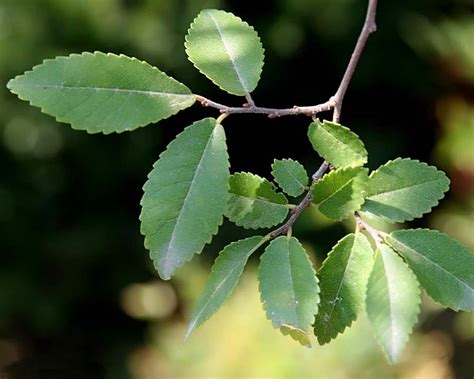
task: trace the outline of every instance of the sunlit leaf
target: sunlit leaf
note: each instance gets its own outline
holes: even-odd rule
[[[362,211],[370,217],[379,217],[385,221],[398,222],[409,221],[431,211],[432,207],[436,206],[439,200],[443,198],[445,193],[449,188],[450,181],[443,172],[416,160],[398,158],[387,163],[371,173],[367,186],[366,200],[362,207]]]
[[[362,233],[348,235],[339,241],[326,258],[318,275],[321,289],[319,311],[315,318],[314,331],[320,344],[327,343],[341,333],[355,321],[364,304],[367,283],[373,264],[373,253],[370,243]]]
[[[228,186],[229,166],[224,129],[213,119],[209,118],[196,122],[188,127],[171,142],[155,164],[144,187],[144,194],[141,201],[142,211],[140,216],[142,233],[145,237],[145,245],[150,251],[150,255],[161,278],[167,279],[196,253],[200,253],[205,244],[209,242],[222,222]]]
[[[188,338],[190,334],[212,316],[228,298],[232,293],[238,282],[249,257],[265,242],[264,237],[258,236],[252,237],[229,244],[224,249],[219,255],[214,264],[206,286],[196,305],[186,332],[185,338]]]
[[[383,244],[378,248],[375,263],[368,284],[366,303],[367,315],[376,338],[390,363],[395,364],[400,354],[407,342],[414,325],[417,321],[420,305],[420,292],[418,283],[414,274],[406,264],[389,246]]]
[[[271,227],[283,221],[288,213],[287,200],[285,196],[281,193],[277,193],[274,186],[267,180],[256,175],[242,172],[231,176],[229,182],[229,196],[225,214],[230,220],[240,226],[253,229],[258,228]]]
[[[222,89],[232,94],[243,96],[253,91],[256,87],[262,71],[264,56],[264,51],[260,40],[254,29],[245,22],[231,13],[219,10],[209,9],[202,11],[194,20],[188,31],[185,44],[187,53],[190,60],[200,71]]]
[[[322,122],[317,120],[309,125],[308,136],[311,143],[316,152],[328,162],[336,167],[361,166],[367,162],[367,152],[363,143],[355,133],[348,128],[336,123],[330,122],[325,120]]]
[[[298,196],[303,193],[308,185],[309,178],[307,173],[303,166],[297,161],[290,159],[279,160],[275,159],[272,165],[272,174],[278,184],[284,192],[291,196]]]
[[[14,93],[18,95],[20,99],[29,101],[32,105],[40,107],[42,111],[55,117],[57,121],[68,123],[75,129],[85,130],[91,133],[104,133],[121,132],[135,129],[166,118],[192,105],[195,99],[188,88],[147,63],[121,55],[97,53],[74,54],[46,61],[26,73],[11,80],[7,86]]]
[[[262,302],[268,319],[271,320],[274,328],[285,328],[281,331],[289,331],[288,328],[305,332],[309,332],[314,321],[314,316],[317,312],[319,300],[319,294],[318,281],[312,265],[299,241],[293,237],[280,236],[271,242],[261,257],[261,261],[259,269],[259,286]]]
[[[461,310],[470,311],[474,310],[474,254],[461,244],[445,234],[433,230],[423,229],[403,230],[393,232],[386,238],[391,246],[403,256],[416,275],[420,283],[427,293],[436,301],[455,310]]]
[[[366,186],[368,169],[360,167],[349,167],[342,169],[338,169],[327,174],[323,178],[317,182],[313,188],[313,203],[317,204],[321,212],[329,218],[337,220],[341,220],[348,217],[360,208],[364,200],[364,191]]]

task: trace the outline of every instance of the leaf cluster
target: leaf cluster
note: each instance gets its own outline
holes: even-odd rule
[[[224,126],[225,114],[217,118],[205,118],[190,125],[171,142],[155,163],[144,186],[140,219],[146,247],[160,277],[166,281],[195,254],[200,254],[216,233],[225,216],[239,227],[255,229],[283,226],[267,234],[263,233],[231,243],[222,250],[215,262],[208,281],[192,315],[186,337],[213,315],[229,297],[236,286],[250,256],[266,244],[259,266],[259,289],[264,310],[273,326],[305,346],[310,346],[313,332],[320,344],[328,343],[353,323],[365,308],[376,338],[391,363],[397,360],[417,320],[422,289],[437,302],[453,310],[474,310],[474,254],[448,236],[436,231],[421,229],[400,230],[389,234],[373,226],[379,221],[401,223],[421,217],[437,205],[449,187],[449,178],[436,168],[415,160],[398,158],[388,162],[371,173],[364,166],[368,160],[368,154],[362,141],[352,130],[338,123],[315,119],[308,125],[308,139],[315,151],[324,161],[317,175],[310,176],[300,163],[291,159],[275,160],[272,166],[273,181],[248,172],[231,173]],[[119,133],[160,121],[192,105],[201,98],[188,88],[149,64],[126,56],[94,52],[48,60],[8,82],[8,88],[21,99],[77,129],[93,133]],[[233,14],[218,10],[204,10],[193,21],[186,37],[186,53],[197,69],[224,91],[244,98],[252,105],[251,92],[257,87],[264,61],[264,50],[255,30]],[[302,243],[290,233],[294,220],[306,205],[317,207],[322,214],[336,221],[356,219],[357,229],[337,242],[317,273]],[[294,199],[303,196],[303,201],[292,203]]]

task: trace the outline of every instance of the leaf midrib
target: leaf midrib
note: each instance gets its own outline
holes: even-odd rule
[[[214,139],[214,134],[216,130],[217,125],[214,125],[202,154],[198,163],[195,171],[189,185],[186,195],[183,200],[182,205],[176,218],[176,222],[174,225],[172,233],[169,240],[165,255],[162,259],[164,263],[162,267],[166,268],[164,271],[167,272],[167,264],[169,258],[170,252],[175,240],[177,227],[179,223],[189,195],[192,191],[193,185],[195,184],[195,180],[198,175],[198,173],[202,168],[202,163],[205,156],[207,156],[207,152],[212,140]]]
[[[474,288],[471,287],[466,283],[447,270],[436,262],[432,260],[431,260],[426,256],[418,252],[394,237],[390,237],[394,239],[402,245],[408,250],[414,253],[414,255],[420,257],[424,260],[432,264],[446,273],[450,276],[454,278],[456,282],[458,282],[469,290],[474,293]]]
[[[387,191],[383,191],[374,193],[367,196],[367,199],[373,200],[379,196],[382,195],[392,194],[397,192],[412,189],[410,188],[426,185],[440,181],[443,181],[442,177],[437,179],[434,179],[426,182],[418,183],[408,186],[402,187]],[[370,182],[369,184],[369,189],[370,187]]]
[[[245,85],[240,72],[240,69],[236,63],[234,57],[229,49],[228,44],[220,27],[218,23],[214,17],[211,12],[207,12],[208,16],[211,18],[215,25],[218,33],[222,42],[224,46],[224,50],[228,56],[231,62],[236,74],[239,81],[243,89],[246,93],[249,93],[247,86]]]
[[[338,145],[344,150],[348,151],[354,155],[356,159],[352,160],[353,161],[349,164],[354,164],[354,163],[359,161],[360,159],[365,160],[365,156],[359,152],[350,145],[339,139],[333,134],[327,130],[324,126],[321,125],[321,129],[332,139],[337,142]],[[351,141],[348,143],[352,142],[357,143],[356,141]]]
[[[167,92],[149,91],[146,90],[130,89],[121,88],[103,87],[72,86],[57,85],[47,84],[15,84],[14,87],[39,87],[47,89],[58,89],[76,91],[93,91],[100,92],[98,91],[109,92],[123,92],[128,94],[132,93],[151,96],[168,96],[172,97],[175,96],[192,97],[192,94],[187,94]]]

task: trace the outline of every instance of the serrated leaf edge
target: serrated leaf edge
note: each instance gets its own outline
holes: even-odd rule
[[[185,44],[184,42],[185,49],[188,59],[198,71],[202,74],[212,82],[220,89],[233,95],[239,96],[243,96],[248,95],[255,90],[261,77],[263,70],[265,55],[265,50],[258,34],[254,27],[249,24],[238,16],[234,15],[233,13],[222,10],[216,9],[204,9],[194,18],[188,29],[187,33],[185,37]],[[236,18],[246,26],[254,32],[260,46],[262,53],[262,61],[259,68],[258,72],[258,76],[254,87],[250,89],[245,88],[237,71],[236,72],[243,89],[247,90],[242,93],[237,93],[224,88],[218,83],[199,68],[196,64],[191,58],[189,53],[188,44],[188,37],[195,24],[200,16],[207,11],[215,11],[224,13],[229,14]],[[233,62],[232,57],[229,57]]]
[[[156,119],[146,123],[142,123],[130,129],[119,131],[90,131],[86,129],[76,127],[75,125],[63,119],[62,117],[53,115],[47,111],[44,107],[35,104],[30,100],[22,96],[11,87],[13,82],[21,77],[34,72],[43,66],[51,62],[73,58],[89,56],[103,56],[118,59],[125,58],[139,63],[144,66],[151,68],[156,71],[159,75],[171,80],[188,91],[188,94],[169,94],[173,96],[185,96],[192,100],[187,108],[192,106],[196,100],[190,89],[184,84],[169,76],[157,68],[144,61],[122,54],[106,53],[98,51],[92,52],[84,52],[80,54],[74,53],[67,56],[59,56],[52,58],[44,59],[43,62],[20,74],[9,80],[6,87],[21,100],[26,102],[31,106],[40,109],[41,112],[54,118],[57,122],[70,125],[73,130],[84,131],[89,134],[100,134],[109,135],[114,133],[119,134],[124,132],[131,131],[168,118],[178,113],[180,109],[166,117]],[[132,90],[137,93],[144,92],[154,92],[150,91]]]
[[[272,171],[271,173],[274,178],[276,182],[282,190],[283,191],[290,196],[295,197],[300,196],[305,190],[308,185],[308,183],[309,177],[307,172],[303,165],[299,162],[290,158],[286,159],[274,159],[273,163],[271,165]],[[284,189],[282,185],[277,179],[276,175],[275,174],[275,169],[274,167],[277,162],[293,162],[299,165],[305,172],[307,177],[307,181],[306,184],[300,182],[300,180],[293,175],[290,171],[287,171],[292,178],[299,184],[301,185],[302,189],[298,194],[295,194],[295,192],[291,193]]]
[[[207,317],[200,319],[200,323],[197,322],[200,316],[211,301],[213,296],[217,293],[222,286],[228,279],[232,273],[229,273],[221,283],[214,291],[206,303],[198,314],[193,316],[186,330],[184,339],[187,340],[192,333],[195,329],[201,326],[215,314],[217,310],[213,313]],[[237,243],[247,241],[256,237],[260,237],[260,241],[245,255],[247,255],[246,262],[255,251],[256,251],[264,244],[269,240],[262,236],[253,236],[233,242],[224,247],[216,259],[211,269],[211,273],[213,273],[217,270],[215,268],[217,264],[223,258],[223,254],[226,249]],[[237,281],[230,291],[229,294],[222,303],[221,306],[224,305],[229,298],[239,282]]]
[[[440,170],[435,166],[430,165],[425,162],[420,161],[416,159],[398,157],[398,158],[391,160],[387,161],[387,162],[371,172],[369,176],[369,180],[367,183],[367,190],[370,184],[370,179],[375,175],[381,170],[387,166],[395,162],[402,161],[410,161],[418,163],[427,167],[433,171],[434,170],[444,175],[447,180],[446,188],[439,198],[434,200],[434,204],[430,208],[429,210],[423,213],[419,216],[415,216],[411,218],[400,220],[396,220],[390,219],[384,216],[379,216],[369,212],[363,211],[361,212],[365,213],[389,223],[401,223],[414,220],[417,218],[422,218],[423,216],[432,212],[432,209],[438,206],[440,201],[445,197],[446,192],[448,192],[450,187],[451,182],[448,176],[441,170]],[[370,195],[366,195],[365,199],[370,199]],[[408,187],[398,189],[399,190],[410,188]],[[391,193],[398,190],[393,190]],[[422,184],[429,183],[430,182],[426,182]],[[373,194],[378,195],[382,193]],[[417,184],[416,186],[421,184]]]
[[[227,210],[224,211],[224,216],[236,225],[242,227],[246,229],[250,229],[254,230],[264,228],[269,228],[280,224],[284,221],[288,214],[289,210],[286,206],[284,206],[288,204],[288,200],[284,194],[280,192],[277,192],[277,187],[271,182],[267,179],[258,175],[248,172],[238,172],[231,175],[232,176],[242,176],[249,175],[265,181],[270,184],[273,189],[277,195],[281,195],[285,199],[286,203],[284,204],[280,204],[261,199],[257,199],[270,204],[284,207],[287,211],[285,215],[281,221],[275,222],[271,224],[270,223],[262,225],[260,222],[259,224],[257,220],[251,223],[241,222],[233,220],[227,216]],[[239,197],[248,198],[245,196],[239,195],[231,192],[229,187],[229,194],[231,194]]]
[[[196,123],[208,120],[214,122],[214,128],[218,126],[222,127],[222,125],[217,123],[215,119],[211,117],[196,121],[187,127],[172,140],[167,146],[160,154],[158,158],[153,165],[152,169],[147,176],[147,180],[142,188],[143,194],[145,191],[145,187],[157,163],[161,158],[163,154],[167,151],[169,146],[174,143],[176,139],[185,132],[188,128],[192,127]],[[182,265],[192,260],[193,256],[197,254],[199,255],[204,250],[205,246],[211,242],[213,238],[217,233],[220,227],[223,225],[224,215],[222,214],[219,221],[216,225],[215,229],[210,235],[210,236],[206,241],[202,249],[191,253],[188,259],[183,260]],[[142,226],[142,212],[140,212],[139,220],[141,224],[140,227],[140,232],[144,237],[144,244],[145,248],[149,251],[149,257],[152,262],[155,269],[159,272],[161,271],[157,265],[157,260],[153,257],[153,253],[147,243],[147,237],[144,233]],[[226,148],[227,158],[226,163],[228,170],[230,167],[229,157],[227,149]],[[224,134],[224,142],[226,142],[226,135],[223,127]],[[139,205],[142,207],[142,202],[144,195],[143,195]],[[168,277],[162,279],[166,280],[170,279],[173,274]],[[205,149],[207,148],[209,141],[208,142]]]
[[[336,248],[340,245],[343,240],[349,236],[355,236],[351,248],[351,254],[349,259],[344,269],[344,272],[336,297],[337,298],[339,294],[347,272],[347,268],[353,258],[352,250],[356,242],[357,234],[358,234],[366,240],[371,249],[373,254],[372,247],[366,237],[361,233],[350,233],[344,237],[339,240],[334,246],[328,254],[326,258],[323,262],[321,267],[320,272],[323,270],[329,258],[334,256]],[[335,330],[335,334],[326,334],[327,328],[326,326],[324,336],[315,335],[320,345],[324,345],[330,342],[345,331],[346,329],[351,327],[354,322],[358,320],[358,315],[356,312],[354,320],[353,318],[350,323],[346,325],[340,330]],[[331,318],[335,308],[336,304],[332,305],[331,313],[328,318]],[[361,312],[363,309],[364,303],[363,306],[357,311]],[[365,293],[367,288],[367,283],[365,284]],[[329,325],[330,321],[329,319],[326,325]],[[365,297],[363,301],[365,304]]]
[[[314,275],[316,283],[317,290],[315,294],[316,302],[313,306],[313,318],[310,325],[314,324],[315,317],[317,313],[320,302],[320,291],[319,280],[315,269],[311,261],[308,256],[306,251],[301,243],[297,238],[293,237],[284,236],[280,236],[271,241],[273,242],[279,239],[284,238],[290,239],[293,238],[296,240],[303,251]],[[291,325],[285,323],[281,324],[276,324],[269,316],[267,305],[262,296],[261,279],[260,269],[258,275],[258,280],[259,284],[258,288],[260,296],[260,300],[267,320],[270,321],[274,329],[278,329],[283,326],[287,327]],[[310,336],[311,328],[307,331],[304,330],[293,325],[290,327],[305,331]],[[260,258],[261,259],[269,247],[269,244]],[[294,290],[293,292],[293,298],[294,296]]]
[[[412,326],[411,328],[402,341],[403,343],[403,348],[397,354],[401,354],[406,347],[411,335],[413,334],[414,328],[418,321],[421,309],[421,293],[420,284],[416,276],[405,260],[390,246],[388,246],[399,260],[406,266],[412,277],[417,285],[417,302],[415,303],[416,307],[416,313],[414,316],[414,320],[409,320]],[[374,337],[381,348],[385,356],[390,364],[393,365],[397,362],[399,355],[393,357],[386,351],[384,346],[382,342],[374,332],[372,333]],[[387,287],[390,287],[390,284],[387,279]],[[384,262],[384,273],[386,273],[385,267],[386,267]],[[381,254],[379,251],[375,254]],[[387,275],[384,275],[388,280]],[[369,277],[369,283],[370,281],[370,275]],[[390,302],[390,308],[391,306],[391,300]],[[393,333],[391,330],[391,336]],[[390,309],[390,314],[392,313]],[[374,264],[375,266],[375,259]]]
[[[459,244],[465,248],[465,247],[456,240],[450,237],[448,234],[427,228],[416,228],[414,229],[407,229],[397,230],[391,233],[384,237],[384,241],[405,261],[405,259],[401,253],[399,253],[395,246],[390,243],[390,238],[395,238],[390,236],[394,233],[401,231],[408,232],[421,231],[425,231],[431,234],[437,234],[442,235],[455,242]],[[434,299],[424,288],[420,282],[420,286],[424,289],[424,292],[435,302],[445,307],[453,310],[457,312],[464,309],[457,307],[453,307],[445,303],[445,302]],[[432,261],[423,256],[423,259],[427,260],[434,265],[440,268],[444,272],[455,278],[457,282],[460,282],[455,276],[448,271],[446,271],[443,267]],[[403,244],[405,246],[410,250],[414,250],[408,247],[407,245]],[[416,273],[410,268],[410,269],[414,274],[416,278]],[[466,285],[463,281],[462,284],[466,286]],[[408,262],[405,263],[409,266]],[[417,255],[422,255],[421,253]]]

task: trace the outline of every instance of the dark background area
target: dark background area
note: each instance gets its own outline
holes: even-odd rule
[[[86,51],[118,52],[150,62],[191,88],[196,93],[229,105],[239,105],[243,100],[223,93],[202,75],[186,59],[183,43],[187,28],[201,8],[217,7],[235,13],[255,27],[265,47],[265,65],[260,83],[253,96],[258,105],[276,107],[322,103],[335,92],[347,64],[365,16],[366,2],[353,0],[281,0],[277,1],[133,0],[0,0],[0,365],[6,378],[130,378],[127,355],[146,342],[149,321],[129,316],[119,301],[127,286],[157,280],[139,231],[139,203],[145,178],[159,154],[180,130],[195,120],[217,113],[197,104],[174,117],[130,133],[101,136],[77,132],[21,102],[4,88],[8,80],[48,58]],[[407,2],[381,0],[377,16],[378,30],[369,40],[345,99],[341,122],[359,134],[367,145],[370,169],[399,156],[422,160],[446,169],[453,181],[452,189],[439,212],[413,225],[436,227],[454,235],[472,249],[474,170],[473,166],[474,32],[473,2],[458,0],[416,0]],[[304,116],[271,119],[261,116],[235,115],[225,120],[232,171],[250,171],[269,178],[273,158],[295,158],[312,170],[320,164],[306,137],[308,121]],[[421,334],[436,330],[444,331],[454,348],[448,362],[452,378],[470,378],[473,374],[473,339],[462,340],[453,330],[457,315],[450,311],[439,311],[427,316],[420,326]],[[299,222],[296,234],[315,247],[315,260],[320,261],[345,230],[344,226],[309,220]],[[220,248],[245,233],[229,223],[197,262],[207,270]],[[177,281],[170,282],[178,304],[166,317],[166,323],[189,319],[187,299]],[[464,138],[451,138],[452,124],[462,124]],[[474,330],[471,317],[466,330]],[[457,25],[450,29],[446,20]]]

